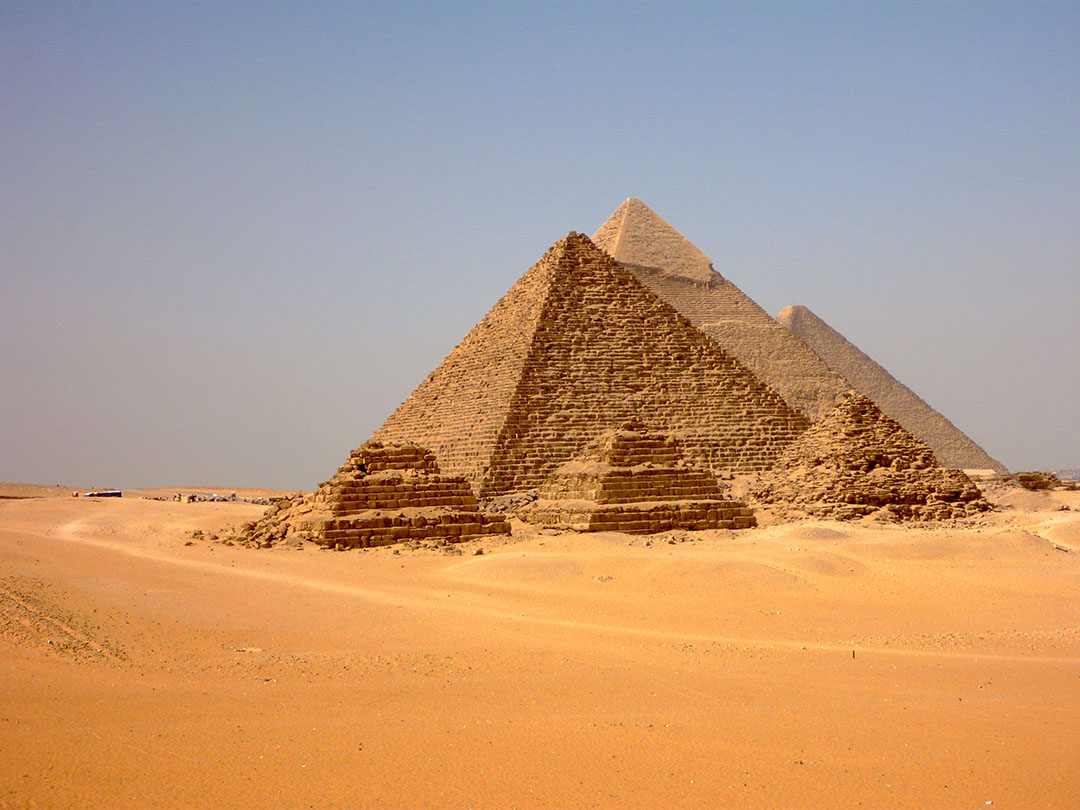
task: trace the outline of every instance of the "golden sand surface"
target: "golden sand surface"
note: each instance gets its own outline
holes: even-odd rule
[[[1075,808],[1080,789],[1080,493],[1027,493],[1001,489],[990,494],[1007,507],[965,523],[926,528],[813,521],[752,529],[642,536],[548,533],[515,523],[514,537],[463,545],[461,555],[390,547],[352,552],[240,548],[209,539],[224,526],[257,518],[263,508],[249,504],[41,498],[0,501],[0,808],[835,808]]]

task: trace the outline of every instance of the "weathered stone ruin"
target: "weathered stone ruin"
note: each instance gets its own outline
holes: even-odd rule
[[[371,441],[354,451],[335,476],[322,484],[316,493],[285,500],[271,507],[260,521],[244,526],[246,536],[262,546],[290,540],[310,540],[331,548],[366,548],[413,540],[442,540],[451,544],[510,531],[505,519],[482,514],[468,482],[460,476],[441,475],[433,453],[413,443],[383,443]]]
[[[762,504],[789,506],[814,517],[850,520],[876,513],[885,520],[937,520],[966,517],[992,508],[975,484],[960,470],[939,468],[932,450],[882,413],[872,401],[861,395],[847,394],[829,416],[817,423],[787,450],[776,469],[751,490],[752,498]]]
[[[1048,490],[1060,488],[1068,490],[1074,490],[1078,487],[1076,481],[1062,480],[1056,473],[1047,471],[1026,471],[1012,474],[1004,478],[1005,482],[1013,483],[1023,488],[1031,491]]]
[[[834,370],[849,380],[855,389],[870,399],[887,415],[930,447],[941,464],[964,469],[991,469],[1000,474],[1006,472],[1004,465],[989,456],[986,451],[877,363],[804,306],[786,307],[777,317],[777,322],[802,340]]]
[[[688,464],[706,469],[748,472],[771,469],[785,448],[810,425],[806,416],[794,409],[581,233],[570,233],[526,273],[374,435],[379,441],[415,441],[433,450],[443,470],[469,479],[481,500],[540,487],[557,467],[579,455],[589,441],[635,417],[659,431],[679,431]]]
[[[525,521],[550,527],[582,531],[615,531],[644,534],[679,529],[748,528],[757,525],[752,511],[743,503],[725,499],[717,479],[708,472],[689,468],[683,461],[676,436],[647,432],[640,422],[630,421],[617,430],[606,432],[589,444],[581,456],[560,466],[539,490],[539,499],[518,511],[516,515]]]

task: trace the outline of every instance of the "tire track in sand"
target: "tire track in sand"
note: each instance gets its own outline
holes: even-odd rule
[[[780,639],[764,639],[677,632],[653,628],[591,622],[538,615],[447,600],[445,587],[399,586],[394,590],[381,590],[331,582],[301,575],[243,567],[236,562],[228,564],[183,558],[161,551],[96,538],[80,533],[81,519],[61,525],[55,534],[42,538],[76,543],[146,560],[231,577],[244,578],[361,599],[381,605],[427,611],[464,613],[514,625],[531,625],[605,636],[618,636],[665,641],[674,640],[725,645],[749,651],[816,652],[858,653],[911,658],[1077,665],[1077,656],[1051,656],[948,650],[931,650]]]

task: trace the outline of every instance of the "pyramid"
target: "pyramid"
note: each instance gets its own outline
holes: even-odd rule
[[[789,306],[777,316],[778,323],[802,340],[833,369],[851,382],[855,389],[874,401],[883,412],[927,444],[943,465],[964,469],[992,469],[999,473],[1007,472],[1006,468],[907,387],[804,306]]]
[[[606,432],[589,444],[579,457],[560,466],[540,489],[538,499],[515,514],[527,522],[579,531],[616,531],[645,534],[676,529],[696,530],[749,528],[756,525],[752,510],[743,503],[724,499],[718,480],[708,472],[689,468],[683,462],[676,437],[647,431],[640,422],[628,422],[616,430]]]
[[[818,518],[853,519],[876,513],[891,520],[937,520],[966,517],[992,508],[974,483],[960,470],[940,468],[931,449],[887,416],[868,398],[854,393],[845,395],[831,413],[819,421],[789,447],[775,469],[752,489],[752,497],[761,503],[789,505]]]
[[[784,398],[789,404],[814,419],[824,416],[852,386],[788,331],[778,326],[772,317],[731,282],[715,271],[709,258],[639,199],[631,198],[622,204],[593,237],[595,243],[627,268],[644,284]]]
[[[385,444],[370,441],[352,452],[344,465],[314,493],[285,499],[270,507],[260,521],[244,526],[245,538],[263,546],[294,538],[340,549],[373,547],[414,540],[434,540],[453,543],[511,531],[505,519],[481,514],[468,482],[463,477],[441,475],[433,453],[412,443]]]
[[[689,464],[710,469],[746,472],[768,469],[810,422],[794,409],[580,233],[572,233],[557,243],[528,271],[396,411],[372,437],[380,441],[412,441],[432,449],[444,471],[469,479],[481,500],[536,488],[560,465],[580,453],[589,441],[629,420],[638,419],[658,430],[678,433]]]

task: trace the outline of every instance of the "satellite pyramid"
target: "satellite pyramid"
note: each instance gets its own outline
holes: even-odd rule
[[[884,413],[927,444],[944,466],[965,469],[992,469],[1000,473],[1006,472],[1004,465],[992,458],[977,444],[887,371],[804,306],[789,306],[778,315],[776,321],[804,342],[833,369],[851,382],[856,389],[874,401]]]
[[[579,531],[620,531],[630,533],[653,533],[675,529],[725,529],[748,528],[757,525],[752,510],[741,502],[725,499],[719,483],[708,471],[690,469],[683,463],[676,436],[648,432],[640,422],[627,422],[617,430],[606,432],[588,445],[579,457],[560,466],[539,490],[539,499],[517,512],[517,516],[527,522]]]
[[[789,404],[815,419],[824,416],[851,386],[800,340],[777,324],[768,313],[714,269],[709,258],[639,199],[631,198],[622,204],[592,238],[596,244],[629,269],[635,277],[690,321],[759,378],[778,392]]]
[[[854,519],[875,513],[892,520],[938,520],[966,517],[992,508],[974,483],[960,469],[942,469],[930,448],[883,413],[870,399],[854,393],[845,395],[831,413],[816,423],[788,448],[776,468],[751,492],[759,502],[788,505],[819,518]]]
[[[445,474],[465,476],[481,499],[539,487],[558,466],[580,454],[588,442],[630,420],[638,420],[658,431],[678,434],[687,463],[697,467],[744,472],[767,470],[810,422],[582,234],[572,233],[557,243],[525,274],[381,427],[372,438],[385,442],[413,441],[432,450]]]
[[[468,482],[463,477],[442,475],[432,452],[412,443],[388,444],[370,441],[352,452],[344,465],[313,494],[300,494],[277,501],[258,521],[243,526],[241,540],[263,546],[304,540],[339,549],[372,547],[402,542],[430,540],[445,544],[477,539],[488,535],[509,533],[509,524],[499,517],[482,514]]]

